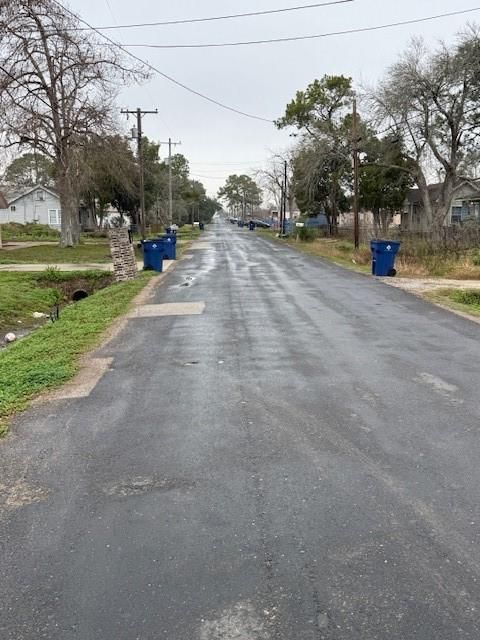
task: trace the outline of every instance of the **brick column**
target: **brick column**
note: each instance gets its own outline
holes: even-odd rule
[[[130,241],[128,229],[122,227],[109,230],[110,248],[113,262],[115,277],[116,281],[124,281],[134,279],[137,274],[137,269],[136,258],[133,244]]]

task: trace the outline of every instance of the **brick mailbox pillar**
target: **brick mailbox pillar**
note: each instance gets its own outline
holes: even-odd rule
[[[137,267],[134,247],[130,239],[129,233],[127,228],[114,228],[109,231],[110,246],[111,254],[113,260],[114,272],[116,281],[124,281],[134,279],[137,274]]]

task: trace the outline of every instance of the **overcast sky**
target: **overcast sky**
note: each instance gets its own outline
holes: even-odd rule
[[[379,79],[412,37],[422,35],[432,47],[440,39],[451,41],[467,22],[480,22],[480,11],[466,16],[450,17],[416,25],[403,26],[374,32],[306,41],[211,49],[183,49],[161,50],[137,48],[131,50],[169,75],[199,91],[243,111],[271,119],[281,116],[288,101],[311,81],[326,74],[350,75],[358,83],[372,83]],[[279,132],[270,124],[249,119],[221,109],[189,93],[158,76],[154,76],[149,82],[139,87],[128,87],[121,90],[120,107],[158,109],[159,116],[146,116],[144,123],[145,134],[155,140],[182,140],[181,152],[190,160],[192,175],[202,181],[212,196],[230,173],[249,173],[263,165],[271,152],[285,149],[291,142],[286,132]],[[472,0],[356,0],[346,4],[281,14],[195,24],[109,31],[110,36],[122,43],[179,44],[250,40],[321,33],[388,23],[480,6],[480,2]],[[310,3],[314,0],[160,0],[69,0],[69,6],[93,25],[110,25],[212,16],[280,8]],[[162,146],[161,156],[167,152]]]

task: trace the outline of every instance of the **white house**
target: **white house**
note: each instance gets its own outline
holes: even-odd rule
[[[4,193],[7,204],[7,208],[0,209],[0,224],[4,223],[13,222],[22,224],[36,222],[40,224],[44,224],[59,229],[61,224],[61,214],[60,199],[56,192],[49,188],[40,185],[36,185],[25,190],[19,193]],[[1,204],[4,206],[5,202]]]

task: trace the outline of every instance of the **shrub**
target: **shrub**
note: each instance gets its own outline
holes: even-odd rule
[[[55,282],[60,282],[64,279],[62,272],[59,267],[53,266],[48,266],[37,278],[38,282],[50,283]]]
[[[480,251],[477,251],[472,257],[472,262],[474,266],[480,266]]]
[[[58,240],[61,232],[46,225],[37,223],[30,223],[22,224],[10,222],[2,225],[2,236],[4,240],[18,241],[27,240]]]
[[[480,306],[480,290],[458,290],[453,293],[452,297],[454,301],[463,304],[473,306]]]
[[[297,233],[300,240],[305,242],[309,242],[313,241],[318,238],[318,231],[315,229],[307,227],[297,227]]]
[[[344,242],[338,242],[336,245],[337,250],[347,253],[353,251],[354,247],[352,243]]]

